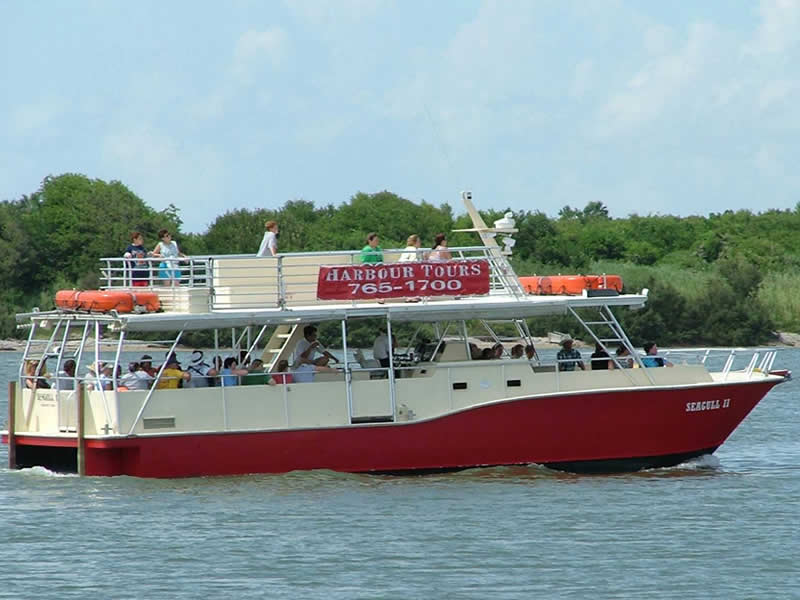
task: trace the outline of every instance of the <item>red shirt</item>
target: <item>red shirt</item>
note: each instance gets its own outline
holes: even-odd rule
[[[289,374],[273,374],[272,379],[278,384],[282,384],[287,383],[285,384],[293,383],[293,376],[290,372]]]

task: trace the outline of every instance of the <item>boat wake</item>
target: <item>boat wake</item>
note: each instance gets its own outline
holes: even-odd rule
[[[26,468],[10,470],[11,472],[18,473],[25,476],[48,477],[58,478],[67,477],[78,477],[77,473],[66,473],[53,471],[41,466],[34,466]]]

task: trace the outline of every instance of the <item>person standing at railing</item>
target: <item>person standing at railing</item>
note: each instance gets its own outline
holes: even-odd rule
[[[278,252],[277,249],[277,240],[279,233],[278,223],[274,220],[270,220],[265,222],[265,229],[266,229],[256,256],[261,257],[276,256]]]
[[[170,286],[177,286],[182,273],[177,267],[178,262],[176,257],[186,257],[186,255],[179,251],[178,246],[167,229],[163,229],[158,232],[160,240],[153,251],[153,256],[165,259],[159,265],[159,278],[168,280]]]
[[[444,233],[440,233],[435,236],[431,252],[428,257],[428,260],[436,262],[443,262],[451,259],[452,255],[448,248],[448,244],[446,236]]]
[[[423,259],[422,255],[419,251],[421,244],[421,240],[417,234],[411,234],[407,240],[407,245],[404,249],[404,251],[400,256],[398,262],[414,262]]]
[[[129,264],[132,286],[139,287],[148,286],[149,270],[147,259],[149,252],[145,249],[143,236],[139,231],[133,231],[130,236],[131,242],[127,247],[124,254],[125,258],[132,259]]]
[[[362,249],[360,253],[360,259],[362,263],[382,263],[384,259],[382,249],[379,245],[379,237],[377,233],[372,232],[367,235],[366,244]]]

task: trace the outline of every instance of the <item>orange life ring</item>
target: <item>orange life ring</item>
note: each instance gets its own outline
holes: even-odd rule
[[[520,277],[520,282],[527,293],[537,295],[581,295],[584,290],[595,290],[602,289],[613,290],[621,294],[623,287],[622,277],[615,275],[559,275],[557,276],[532,276]]]
[[[121,313],[140,312],[157,312],[160,308],[160,301],[157,293],[151,292],[138,292],[103,290],[76,291],[72,290],[59,290],[55,296],[55,303],[59,308],[77,310],[107,312],[113,310]]]

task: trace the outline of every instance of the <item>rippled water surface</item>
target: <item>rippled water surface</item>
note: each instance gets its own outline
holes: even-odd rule
[[[573,476],[534,467],[479,469],[453,474],[417,477],[393,477],[341,474],[323,471],[270,476],[160,480],[63,476],[39,469],[0,472],[0,598],[197,598],[201,597],[372,598],[732,598],[800,598],[800,383],[797,379],[774,389],[715,455],[681,467],[623,476]],[[19,353],[0,353],[0,380],[7,381],[16,373]],[[775,367],[789,367],[800,377],[800,350],[782,352]],[[0,450],[1,465],[8,465],[5,445]],[[4,384],[0,408],[7,415]]]

